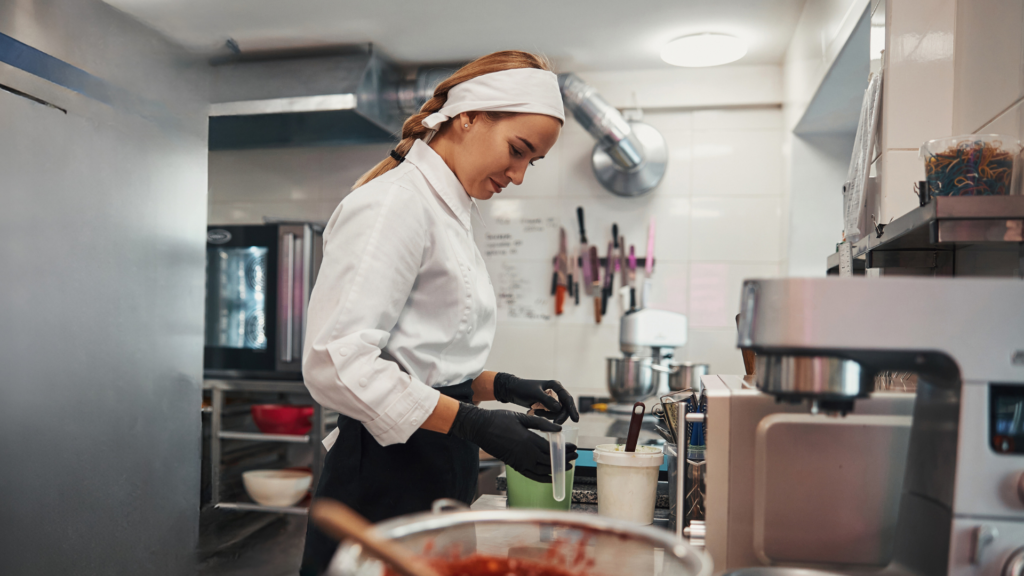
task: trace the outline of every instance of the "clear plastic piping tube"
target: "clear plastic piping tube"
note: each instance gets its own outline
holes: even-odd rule
[[[565,460],[566,456],[566,447],[565,438],[562,432],[549,432],[547,435],[549,439],[552,474],[552,493],[554,500],[561,502],[565,499],[566,464]]]

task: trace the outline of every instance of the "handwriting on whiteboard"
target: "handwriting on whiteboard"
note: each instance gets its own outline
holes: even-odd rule
[[[485,258],[536,258],[541,254],[546,254],[557,248],[557,233],[560,223],[556,216],[540,217],[505,217],[499,216],[494,218],[491,225],[484,234],[482,252]]]
[[[545,281],[537,278],[544,275],[544,266],[526,262],[502,261],[491,261],[489,268],[497,302],[499,319],[544,320],[549,320],[552,315],[552,303],[548,291],[544,288]]]

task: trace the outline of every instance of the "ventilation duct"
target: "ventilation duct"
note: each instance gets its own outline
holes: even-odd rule
[[[453,72],[449,69],[423,69],[410,79],[391,61],[370,49],[361,49],[342,54],[311,57],[246,58],[212,65],[209,144],[211,150],[332,144],[362,144],[394,142],[400,133],[404,120],[431,97],[435,85]]]
[[[578,122],[597,140],[592,153],[592,165],[596,178],[608,190],[618,195],[630,197],[642,195],[656,187],[663,177],[667,166],[667,148],[665,140],[655,128],[645,123],[627,121],[618,110],[605,101],[595,89],[573,74],[568,73],[557,76],[564,104]]]

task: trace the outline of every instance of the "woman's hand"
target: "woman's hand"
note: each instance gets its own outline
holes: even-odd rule
[[[473,443],[486,452],[510,466],[524,476],[538,482],[551,483],[550,447],[547,440],[531,431],[560,432],[562,427],[542,418],[504,410],[485,410],[466,403],[461,403],[448,433]],[[572,468],[571,461],[577,458],[576,445],[566,443],[566,471]]]
[[[499,373],[494,377],[493,390],[495,399],[504,403],[511,403],[528,408],[532,408],[534,404],[541,404],[545,410],[538,410],[535,414],[549,419],[560,425],[570,418],[575,422],[579,422],[579,414],[571,394],[558,382],[554,380],[525,380],[507,373]],[[555,393],[557,400],[548,394],[548,389]]]

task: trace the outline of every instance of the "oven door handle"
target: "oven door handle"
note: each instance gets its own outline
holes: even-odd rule
[[[284,247],[286,266],[286,275],[284,299],[286,303],[285,308],[285,330],[284,337],[285,341],[280,360],[287,363],[293,362],[294,322],[295,267],[295,246],[296,234],[287,232],[284,237]]]

